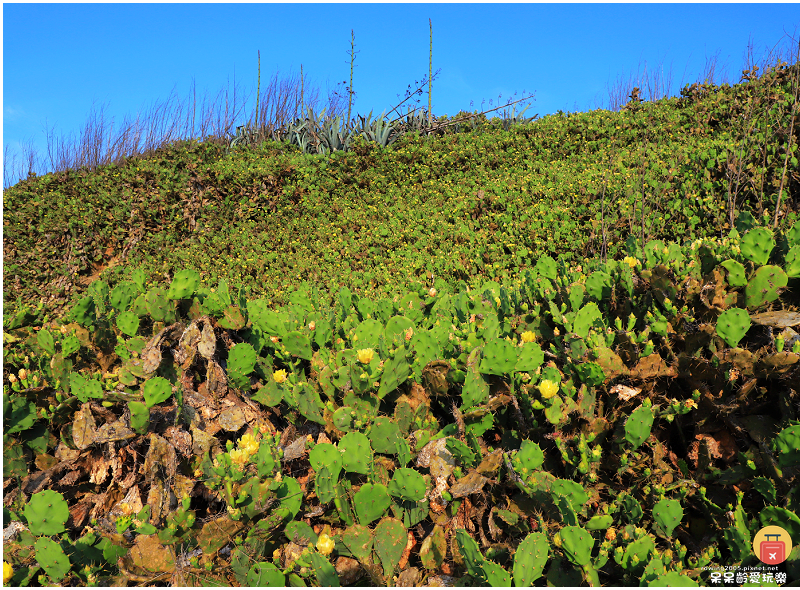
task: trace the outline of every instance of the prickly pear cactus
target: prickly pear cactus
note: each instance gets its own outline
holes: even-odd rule
[[[397,449],[397,444],[400,439],[400,432],[397,423],[387,417],[379,417],[374,421],[368,437],[375,452],[391,454],[395,454]]]
[[[357,524],[347,528],[342,535],[342,541],[347,548],[353,555],[357,559],[363,563],[367,563],[372,552],[373,540],[372,532],[368,527]]]
[[[578,526],[568,526],[561,529],[558,534],[561,540],[561,548],[564,552],[567,558],[574,564],[582,567],[590,565],[591,557],[591,552],[594,545],[594,540],[586,530]]]
[[[679,501],[672,499],[664,499],[656,503],[653,508],[653,514],[654,520],[659,527],[661,532],[667,537],[671,537],[673,531],[681,522],[684,513]]]
[[[730,347],[736,347],[744,336],[745,336],[751,325],[751,321],[749,315],[745,310],[738,308],[732,308],[723,312],[717,320],[716,328],[716,332]]]
[[[521,542],[514,555],[513,576],[515,585],[519,587],[532,586],[533,583],[542,576],[546,564],[549,556],[549,544],[546,535],[540,532],[534,532],[527,535],[527,537]]]
[[[395,570],[395,567],[400,561],[407,542],[407,532],[401,521],[391,517],[386,517],[379,522],[374,531],[374,548],[383,565],[386,578],[391,578]]]
[[[517,361],[517,351],[514,345],[510,342],[496,338],[486,343],[483,350],[483,356],[480,366],[480,372],[485,374],[502,375],[510,373],[513,371]]]
[[[231,383],[237,388],[242,389],[249,385],[249,379],[247,376],[254,371],[258,355],[250,344],[244,343],[238,343],[231,348],[229,352],[227,366],[228,376]]]
[[[347,434],[340,440],[338,448],[342,456],[344,471],[367,474],[373,458],[373,452],[369,440],[363,433],[357,432],[352,432]]]
[[[788,278],[785,272],[780,268],[776,266],[768,265],[758,269],[748,283],[745,289],[745,299],[747,307],[753,309],[757,308],[766,303],[771,302],[778,298],[780,290],[787,286],[788,282]]]
[[[382,516],[391,504],[391,499],[386,486],[379,483],[374,484],[366,483],[360,489],[353,497],[356,514],[361,525],[368,525]]]
[[[70,561],[59,544],[47,537],[41,537],[35,542],[34,547],[37,561],[47,574],[54,582],[58,582],[65,577],[71,568]]]
[[[628,418],[625,424],[625,438],[632,446],[635,451],[650,435],[654,419],[652,408],[642,405],[633,412]]]
[[[741,254],[746,258],[757,264],[762,266],[767,264],[770,255],[776,244],[771,231],[762,227],[758,227],[750,230],[741,238],[740,246]]]
[[[61,533],[65,530],[65,525],[70,515],[67,503],[60,493],[50,490],[44,490],[33,495],[24,509],[24,513],[30,530],[33,534],[49,536]]]
[[[424,498],[427,490],[424,478],[418,471],[410,468],[399,468],[394,471],[392,479],[389,484],[388,490],[394,496],[409,501],[416,502]]]
[[[775,439],[773,444],[777,454],[779,464],[784,467],[794,466],[800,463],[800,425],[793,425],[786,428],[779,433]]]
[[[145,295],[144,300],[147,311],[154,321],[163,322],[167,321],[171,311],[170,303],[167,297],[166,291],[159,286],[148,291]]]
[[[200,276],[198,272],[190,269],[186,269],[178,272],[174,276],[170,286],[166,294],[167,299],[175,300],[182,299],[188,299],[192,297],[200,283]]]

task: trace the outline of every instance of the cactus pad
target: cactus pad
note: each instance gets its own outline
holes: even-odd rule
[[[664,499],[656,503],[653,508],[653,516],[655,521],[666,537],[671,537],[674,530],[680,523],[683,517],[684,513],[679,501],[672,499]]]
[[[387,490],[386,486],[379,483],[373,484],[368,483],[361,486],[360,490],[353,497],[356,514],[360,523],[365,526],[382,516],[389,507],[391,503],[391,499]]]
[[[515,585],[519,587],[531,586],[535,581],[541,577],[545,566],[549,556],[549,544],[546,535],[540,532],[534,532],[527,535],[527,536],[518,547],[514,556],[513,573]]]
[[[788,282],[788,278],[785,272],[780,268],[776,266],[768,265],[758,269],[748,283],[745,289],[745,299],[747,308],[756,308],[762,305],[773,301],[779,297],[779,290],[787,286]]]
[[[339,450],[342,455],[343,465],[345,471],[367,474],[373,458],[373,452],[369,440],[363,433],[357,432],[351,432],[342,437],[339,443]]]
[[[654,416],[651,408],[643,406],[639,406],[628,418],[625,424],[625,438],[632,446],[635,451],[650,435],[654,420]]]
[[[395,569],[395,565],[399,563],[407,543],[407,532],[402,522],[394,518],[387,517],[379,522],[374,531],[374,544],[375,550],[383,565],[385,576],[390,579]]]
[[[751,325],[751,321],[749,315],[745,310],[738,308],[732,308],[723,312],[717,320],[716,328],[716,332],[730,347],[736,347],[748,331]]]
[[[65,530],[65,525],[70,515],[67,503],[60,493],[50,490],[44,490],[33,495],[24,509],[25,516],[28,522],[28,527],[34,535],[44,535],[48,536],[58,534]]]
[[[64,553],[60,545],[54,541],[46,537],[41,537],[35,542],[34,547],[37,561],[53,581],[57,582],[66,576],[71,568],[70,560]]]
[[[391,494],[404,500],[415,502],[424,499],[427,489],[424,477],[417,471],[410,468],[400,468],[395,470],[391,481],[390,481],[388,489]]]

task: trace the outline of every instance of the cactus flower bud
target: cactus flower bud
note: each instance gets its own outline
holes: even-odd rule
[[[429,296],[431,297],[435,297],[437,293],[436,289],[435,288],[431,288],[429,291]]]
[[[409,327],[405,333],[405,339],[406,341],[410,341],[412,337],[413,333],[413,328],[411,327]]]
[[[12,373],[10,373],[8,378],[9,380],[12,384],[16,382],[17,380],[16,376]]]
[[[27,377],[27,373],[26,369],[22,368],[24,369],[20,369],[19,374],[18,373],[20,381],[21,380],[25,380]]]
[[[314,330],[315,330],[316,325],[314,321],[313,321],[309,323],[309,329],[313,331]]]

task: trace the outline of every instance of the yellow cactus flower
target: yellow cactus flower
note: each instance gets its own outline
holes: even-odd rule
[[[20,369],[19,373],[18,373],[20,381],[21,380],[25,380],[27,377],[27,373],[26,369],[22,368],[24,369]]]
[[[639,264],[639,262],[636,258],[628,256],[623,259],[623,262],[626,263],[632,268],[638,264]]]
[[[553,329],[555,330],[553,331],[555,336],[559,336],[560,334],[560,332],[558,328],[557,327]]]
[[[531,331],[526,331],[521,334],[521,339],[523,343],[527,343],[534,342],[535,340],[535,336],[533,332]]]
[[[311,331],[315,330],[316,325],[314,321],[313,321],[309,323],[309,328]]]
[[[12,384],[16,382],[17,380],[16,376],[12,373],[10,373],[8,378],[9,380]]]
[[[229,455],[232,463],[242,468],[247,462],[249,458],[249,454],[245,451],[241,449],[235,449],[230,451]]]
[[[435,288],[431,288],[429,291],[429,296],[431,297],[435,297],[437,292]]]
[[[277,473],[274,479],[274,481],[279,482],[283,481],[282,480],[282,475],[281,473]]]
[[[248,456],[255,454],[259,448],[259,443],[254,436],[250,433],[244,435],[239,439],[238,444],[239,448],[247,453]]]
[[[541,396],[546,399],[553,398],[559,390],[559,385],[549,380],[545,379],[538,386]]]
[[[374,356],[374,350],[370,348],[368,349],[357,350],[357,357],[359,362],[366,365],[370,363]]]
[[[411,327],[409,327],[405,333],[405,339],[406,341],[410,341],[412,337],[413,333],[413,328]]]
[[[124,502],[119,505],[119,508],[124,516],[128,516],[132,514],[133,513],[133,509],[132,508],[127,502]]]
[[[323,555],[328,555],[334,550],[335,542],[326,534],[324,533],[319,536],[317,541],[316,546],[319,552]]]
[[[277,344],[279,340],[279,338],[275,336],[271,336],[273,337],[270,337],[271,342]]]
[[[696,403],[693,399],[688,399],[684,401],[684,406],[688,408],[693,408],[693,409],[698,407]]]
[[[283,383],[285,382],[287,378],[287,374],[286,370],[282,369],[273,372],[273,380],[277,383]]]
[[[14,574],[13,566],[4,560],[3,565],[3,585],[7,585],[9,581],[10,581]]]

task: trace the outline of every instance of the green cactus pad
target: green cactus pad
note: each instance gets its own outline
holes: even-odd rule
[[[52,581],[57,582],[64,578],[71,568],[70,561],[59,544],[45,536],[37,539],[34,545],[36,559],[39,564],[45,571]]]
[[[788,277],[793,278],[800,278],[800,245],[796,245],[791,247],[786,255],[784,269]]]
[[[683,517],[684,513],[679,501],[672,499],[664,499],[656,503],[653,508],[653,514],[654,520],[660,528],[661,532],[667,537],[671,537],[673,531],[680,523]]]
[[[359,524],[355,524],[347,528],[342,534],[342,541],[346,547],[356,559],[363,563],[367,563],[372,552],[373,540],[372,531],[367,527]]]
[[[150,379],[145,382],[142,387],[142,391],[145,403],[148,408],[152,407],[167,400],[172,394],[172,387],[169,381],[162,377],[158,376]]]
[[[130,282],[122,282],[113,288],[109,294],[109,302],[112,307],[119,311],[124,311],[128,309],[139,294],[140,292],[134,283]]]
[[[384,573],[387,578],[391,578],[395,570],[395,566],[399,563],[407,543],[407,532],[401,521],[391,517],[386,517],[379,522],[374,531],[374,548],[383,565]]]
[[[561,547],[569,561],[576,565],[583,567],[589,565],[591,561],[591,554],[594,544],[594,540],[591,536],[588,531],[578,526],[568,526],[561,529],[559,533],[561,537]]]
[[[634,450],[641,446],[650,435],[652,426],[654,421],[654,417],[652,409],[644,406],[640,406],[629,416],[625,424],[625,438],[632,446]]]
[[[530,586],[541,577],[549,556],[550,547],[546,535],[540,532],[534,532],[529,534],[519,545],[514,555],[513,574],[515,586],[524,587]]]
[[[766,303],[772,302],[779,297],[779,290],[787,286],[788,282],[788,278],[785,272],[780,268],[776,266],[768,265],[758,269],[748,283],[745,289],[745,301],[748,308],[757,308]]]
[[[390,454],[395,454],[397,449],[397,444],[400,439],[400,432],[397,424],[391,419],[387,417],[378,417],[374,422],[369,433],[369,437],[372,447],[375,452]]]
[[[540,368],[544,359],[544,354],[539,344],[535,342],[524,343],[522,347],[517,350],[518,357],[513,371],[520,372],[524,372],[533,373]]]
[[[567,499],[571,507],[576,513],[580,513],[583,507],[589,499],[589,496],[581,485],[574,481],[563,479],[557,479],[550,487],[551,494],[563,496]]]
[[[247,574],[247,585],[251,587],[286,587],[286,581],[285,575],[273,564],[268,562],[256,562],[250,569]]]
[[[573,332],[581,338],[586,340],[590,328],[594,326],[602,327],[602,316],[596,303],[590,302],[581,308],[577,313],[573,322]]]
[[[24,513],[28,523],[28,527],[33,534],[51,536],[65,531],[65,525],[70,515],[67,503],[60,493],[50,490],[44,490],[33,495],[25,506]]]
[[[307,360],[311,360],[312,356],[312,351],[310,339],[305,335],[298,331],[294,331],[286,334],[283,339],[283,343],[287,350],[294,356]]]
[[[648,587],[697,587],[698,583],[693,580],[689,577],[681,574],[677,572],[671,571],[648,582]]]
[[[514,369],[517,361],[517,349],[512,343],[505,340],[495,338],[486,342],[483,351],[483,356],[480,366],[480,372],[485,374],[504,375],[511,373]]]
[[[175,274],[166,295],[167,298],[172,300],[187,299],[191,298],[200,283],[200,275],[196,270],[186,269]]]
[[[387,487],[379,483],[372,484],[366,482],[353,497],[355,509],[358,520],[362,525],[366,526],[382,516],[391,504],[391,499],[387,490]]]
[[[746,275],[744,266],[736,260],[729,259],[722,262],[721,264],[728,272],[727,281],[728,285],[735,287],[745,286],[747,283]]]
[[[612,276],[602,271],[594,271],[586,280],[586,288],[588,295],[598,301],[601,301],[610,298],[612,289]]]
[[[723,312],[717,320],[716,328],[716,332],[730,347],[736,347],[748,331],[751,326],[751,321],[749,315],[745,310],[738,308],[732,308]]]
[[[470,575],[476,578],[483,578],[483,565],[485,558],[481,553],[477,542],[469,534],[465,529],[456,529],[456,540],[467,571]]]
[[[129,311],[123,311],[117,316],[116,325],[124,334],[131,337],[136,335],[139,325],[139,319],[137,315]]]
[[[411,371],[405,357],[405,348],[401,347],[392,358],[385,362],[378,392],[378,397],[382,398],[399,387],[403,383],[408,379]]]
[[[651,537],[647,536],[644,536],[632,541],[625,547],[623,555],[620,561],[620,565],[627,570],[637,571],[641,571],[647,563],[649,557],[655,548],[655,543]]]
[[[345,435],[339,442],[339,450],[342,455],[343,465],[345,471],[367,474],[373,458],[373,452],[368,438],[362,432],[352,432]]]
[[[144,301],[146,306],[147,311],[154,321],[165,322],[169,316],[171,311],[170,302],[166,295],[166,291],[159,286],[148,291],[145,295]]]
[[[250,382],[247,376],[254,371],[258,355],[250,344],[246,343],[238,343],[231,348],[228,354],[227,369],[229,380],[237,388],[242,389],[249,385]]]
[[[393,496],[398,497],[404,500],[415,502],[424,499],[427,489],[424,477],[417,471],[410,468],[399,468],[394,471],[392,479],[389,484],[388,490]]]
[[[311,560],[314,572],[321,587],[337,587],[341,586],[339,578],[334,567],[321,553],[313,552],[311,555]]]
[[[75,321],[83,326],[93,325],[96,321],[95,302],[93,298],[87,296],[78,301],[68,314],[67,318]]]
[[[778,459],[778,463],[783,467],[788,467],[800,464],[800,425],[792,425],[782,430],[774,440],[773,445]]]
[[[327,467],[333,477],[337,478],[343,467],[342,457],[341,454],[335,445],[328,443],[319,443],[309,452],[309,460],[313,468],[316,472],[320,472],[323,467]]]
[[[759,265],[766,265],[769,259],[770,254],[776,245],[772,232],[768,229],[762,227],[758,227],[750,230],[741,238],[740,247],[741,254],[749,260]]]

